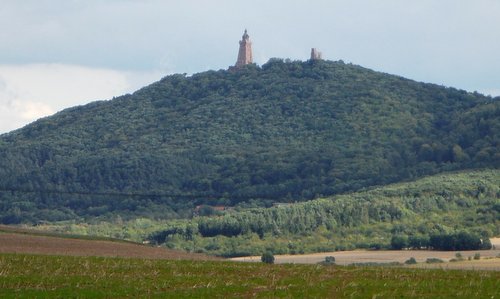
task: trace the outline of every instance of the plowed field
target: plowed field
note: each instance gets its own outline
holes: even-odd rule
[[[202,260],[215,260],[217,258],[199,254],[194,254],[162,248],[142,245],[129,242],[98,240],[89,240],[38,235],[33,234],[9,232],[0,232],[0,253],[44,254],[49,255],[93,256],[110,257],[150,258],[151,259],[179,259]]]

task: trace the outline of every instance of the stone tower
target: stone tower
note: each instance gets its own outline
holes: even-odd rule
[[[245,29],[242,39],[239,43],[240,44],[238,56],[237,61],[235,65],[235,67],[240,67],[249,64],[253,62],[252,55],[252,50],[251,46],[252,44],[247,33],[247,30]]]
[[[322,53],[317,50],[316,48],[312,48],[311,51],[311,58],[309,59],[314,60],[322,60]]]

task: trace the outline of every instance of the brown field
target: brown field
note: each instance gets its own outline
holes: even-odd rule
[[[282,263],[313,264],[324,261],[326,256],[334,256],[337,265],[347,265],[357,263],[387,263],[396,262],[403,263],[413,256],[419,264],[417,267],[436,268],[492,270],[500,271],[500,258],[496,258],[500,255],[500,238],[490,239],[497,249],[491,250],[459,251],[465,259],[477,253],[481,254],[481,260],[477,260],[457,262],[448,262],[455,257],[456,251],[438,251],[416,250],[404,250],[398,251],[386,250],[376,251],[364,250],[344,251],[296,255],[275,255],[275,263],[284,264]],[[260,256],[233,258],[232,261],[255,262],[260,262]],[[441,264],[425,264],[426,258],[439,258],[446,262]]]
[[[13,253],[34,254],[57,255],[86,256],[117,257],[137,258],[160,259],[166,259],[213,260],[217,260],[218,258],[200,254],[193,254],[180,251],[170,250],[164,248],[147,246],[130,242],[126,242],[105,240],[89,240],[73,238],[49,236],[30,234],[28,229],[21,232],[14,232],[7,232],[4,228],[2,233],[0,230],[0,253]]]

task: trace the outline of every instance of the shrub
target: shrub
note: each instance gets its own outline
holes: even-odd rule
[[[324,264],[335,264],[335,257],[331,256],[326,256],[325,259]]]
[[[480,260],[480,253],[475,253],[473,258],[475,259],[473,260]]]
[[[275,259],[274,255],[270,252],[266,252],[261,256],[261,260],[263,263],[270,264],[274,264]]]
[[[486,238],[482,240],[482,244],[481,249],[486,250],[494,249],[493,248],[492,244],[489,238]]]
[[[411,257],[411,258],[405,261],[405,264],[411,265],[409,264],[417,264],[417,262],[415,258],[413,257]]]
[[[427,258],[426,263],[443,263],[444,261],[438,258]]]

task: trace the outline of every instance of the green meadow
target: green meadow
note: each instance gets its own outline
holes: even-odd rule
[[[157,260],[114,258],[0,254],[0,298],[7,298],[142,298],[219,298],[223,297],[240,298],[252,297],[263,298],[430,298],[495,298],[500,295],[499,285],[500,273],[483,271],[461,271],[430,269],[418,269],[387,267],[352,267],[309,265],[271,265],[256,263]]]

